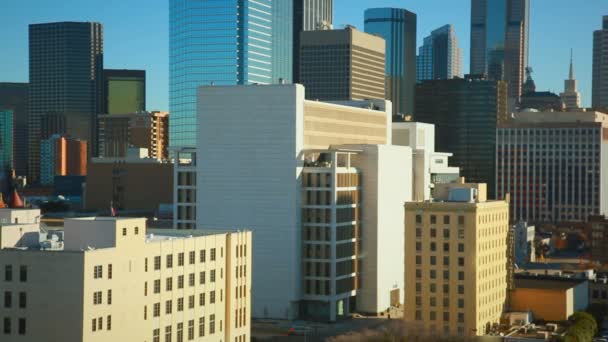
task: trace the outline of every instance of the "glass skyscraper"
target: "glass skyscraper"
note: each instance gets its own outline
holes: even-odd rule
[[[0,110],[0,174],[6,171],[9,172],[13,167],[13,143],[14,139],[13,120],[13,112],[10,110]]]
[[[333,23],[333,0],[293,0],[294,5],[293,26],[293,79],[296,84],[301,82],[299,74],[300,62],[300,34],[304,31],[310,31],[330,27]]]
[[[89,155],[95,155],[97,130],[96,117],[101,112],[102,104],[103,42],[102,24],[98,23],[84,22],[59,22],[55,23],[34,24],[29,26],[29,129],[28,133],[29,151],[29,159],[28,182],[36,183],[39,177],[40,157],[40,141],[56,133],[65,133],[76,139],[86,140],[89,144]],[[61,131],[45,130],[45,127],[62,127]],[[62,122],[66,125],[47,125],[49,121]]]
[[[518,100],[522,93],[525,69],[528,65],[529,25],[530,4],[528,0],[471,0],[471,33],[470,68],[471,74],[487,75],[491,80],[503,80],[509,82],[509,97]]]
[[[458,45],[458,40],[452,25],[445,25],[431,32],[431,35],[424,38],[424,44],[420,47],[416,65],[417,69],[417,81],[437,79],[450,79],[456,77],[462,77],[462,51]]]
[[[197,116],[197,90],[199,86],[220,85],[274,84],[280,81],[292,82],[293,1],[280,0],[169,0],[169,15],[170,103],[170,148],[196,147]]]
[[[125,114],[146,111],[146,74],[145,70],[123,70],[105,69],[103,72],[103,85],[104,97],[102,114]]]
[[[414,103],[416,76],[416,43],[417,15],[404,9],[392,8],[373,8],[365,11],[365,32],[383,37],[386,41],[386,81],[387,99],[393,102],[393,114],[412,114],[414,110]]]

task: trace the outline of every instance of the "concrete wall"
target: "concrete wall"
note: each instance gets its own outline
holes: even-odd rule
[[[0,226],[0,249],[16,247],[28,247],[37,245],[39,241],[39,224],[12,224],[10,225],[4,225]]]

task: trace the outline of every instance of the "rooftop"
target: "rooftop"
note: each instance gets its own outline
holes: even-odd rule
[[[516,274],[514,279],[516,288],[535,289],[560,290],[565,290],[576,286],[587,281],[586,279],[579,279],[559,277],[543,275],[526,275]]]

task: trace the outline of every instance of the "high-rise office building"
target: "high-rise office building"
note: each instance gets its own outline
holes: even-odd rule
[[[593,40],[593,69],[592,92],[592,106],[597,110],[608,111],[608,15],[603,16],[603,22],[602,29],[594,31]]]
[[[564,81],[564,92],[560,94],[560,96],[567,110],[568,109],[574,109],[581,108],[581,94],[577,90],[577,82],[574,76],[574,68],[572,54],[571,52],[570,66],[569,71],[569,78]]]
[[[28,118],[29,114],[28,103],[28,83],[4,83],[0,82],[0,110],[11,110],[13,113],[13,129],[14,133],[13,142],[13,165],[16,175],[21,176],[26,176],[28,167]]]
[[[470,73],[478,75],[485,74],[490,80],[502,80],[508,82],[509,88],[509,98],[513,106],[518,102],[521,95],[525,69],[528,65],[530,0],[471,0],[471,26]]]
[[[39,180],[41,185],[53,185],[55,176],[86,176],[87,172],[87,142],[70,138],[56,134],[47,139],[41,141],[40,152],[40,176]]]
[[[507,98],[507,84],[502,81],[492,81],[471,77],[465,79],[439,80],[424,81],[416,86],[416,121],[435,124],[436,130],[436,151],[454,153],[452,160],[453,164],[459,166],[461,174],[472,182],[479,183],[488,183],[491,199],[494,193],[496,128],[497,124],[508,121]]]
[[[169,113],[165,112],[137,112],[139,113],[99,115],[99,156],[104,158],[125,157],[130,147],[143,148],[148,149],[148,157],[160,160],[166,160],[169,158],[168,149],[168,139]]]
[[[405,203],[405,283],[408,290],[405,297],[404,316],[408,322],[419,324],[418,329],[424,329],[430,334],[447,336],[475,336],[488,334],[495,324],[499,324],[507,299],[507,236],[509,228],[509,209],[506,201],[486,201],[486,185],[457,183],[438,184],[436,201]]]
[[[146,110],[146,74],[145,70],[123,70],[105,69],[103,72],[103,107],[100,114],[123,114],[139,112]]]
[[[393,115],[403,114],[410,115],[414,113],[415,88],[416,80],[416,53],[417,15],[404,9],[392,8],[373,8],[365,11],[365,32],[383,37],[386,41],[386,98],[393,102]]]
[[[416,64],[417,74],[417,81],[439,79],[450,79],[456,77],[462,78],[462,51],[459,46],[453,25],[445,25],[431,32],[432,34],[424,38],[424,43],[419,49],[419,53]]]
[[[260,0],[254,1],[236,0],[214,1],[169,0],[169,56],[170,70],[169,74],[170,140],[170,147],[191,147],[196,145],[197,119],[197,90],[199,86],[210,85],[264,84],[280,83],[281,79],[286,82],[292,82],[293,34],[293,2],[282,0]]]
[[[4,173],[9,172],[13,169],[14,155],[14,125],[14,113],[10,110],[0,110],[0,173]]]
[[[39,221],[40,211],[0,209],[2,221],[0,240],[0,258],[2,262],[2,290],[4,300],[0,312],[3,318],[3,341],[61,341],[66,342],[89,341],[230,341],[245,342],[251,340],[251,277],[257,270],[251,268],[252,253],[252,234],[246,231],[214,233],[207,230],[183,232],[146,228],[146,218],[97,217],[66,220],[62,231],[41,232]]]
[[[379,37],[358,31],[353,27],[348,27],[342,30],[319,30],[302,32],[300,48],[300,83],[306,87],[306,99],[326,101],[341,101],[352,100],[385,99],[385,41]]]
[[[89,141],[89,155],[96,150],[96,116],[100,113],[102,101],[103,43],[102,25],[98,23],[80,22],[60,22],[56,23],[34,24],[29,26],[29,123],[29,170],[28,181],[35,183],[39,180],[40,170],[40,140],[46,138],[41,136],[41,125],[43,118],[51,114],[56,114],[65,117],[65,132],[73,138]]]
[[[332,28],[333,22],[333,0],[293,0],[293,56],[293,83],[300,83],[299,69],[300,61],[300,32]]]
[[[533,223],[554,223],[568,221],[585,221],[592,215],[608,214],[608,115],[598,112],[525,112],[517,113],[512,121],[499,125],[496,138],[496,186],[497,198],[502,198],[510,193],[511,217],[512,221],[525,221]]]

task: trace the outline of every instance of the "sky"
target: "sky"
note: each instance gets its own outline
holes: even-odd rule
[[[145,69],[147,73],[147,110],[168,110],[168,0],[22,0],[16,1],[0,0],[0,82],[28,82],[28,24],[58,21],[95,21],[104,24],[104,67],[115,69]],[[590,106],[591,99],[592,65],[592,32],[600,28],[602,15],[608,15],[608,0],[531,0],[530,55],[529,65],[533,67],[537,90],[550,90],[559,94],[563,89],[563,81],[567,78],[570,54],[570,49],[574,49],[575,71],[584,106]],[[417,46],[421,46],[423,38],[434,29],[447,24],[453,24],[463,52],[463,69],[466,74],[469,68],[470,14],[470,0],[334,0],[334,22],[336,29],[350,23],[363,31],[363,10],[372,7],[402,7],[418,15]]]

